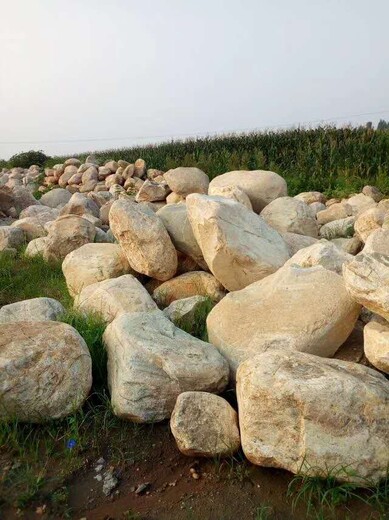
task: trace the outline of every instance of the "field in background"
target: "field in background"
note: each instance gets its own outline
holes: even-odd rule
[[[148,146],[105,150],[95,154],[101,163],[111,159],[122,159],[132,163],[141,156],[146,162],[148,167],[164,170],[181,166],[196,166],[206,172],[211,179],[228,171],[240,169],[265,169],[277,172],[287,180],[290,194],[294,195],[302,191],[315,190],[324,192],[328,195],[341,196],[360,190],[365,184],[373,184],[385,193],[389,193],[389,131],[360,127],[337,128],[329,126],[312,129],[301,128],[281,131],[226,135],[210,138],[189,139],[185,141],[174,141]],[[52,157],[48,163],[48,167],[61,162],[68,157]],[[83,161],[89,153],[75,154]]]

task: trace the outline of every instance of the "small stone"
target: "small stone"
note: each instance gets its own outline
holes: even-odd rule
[[[193,479],[198,480],[200,479],[200,475],[198,473],[194,472],[191,474],[191,475]]]
[[[150,488],[151,484],[152,483],[147,482],[139,485],[138,486],[135,491],[135,492],[137,495],[141,495],[144,493]]]

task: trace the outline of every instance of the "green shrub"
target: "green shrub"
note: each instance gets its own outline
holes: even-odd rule
[[[28,168],[32,165],[38,165],[42,167],[46,162],[49,158],[41,151],[36,151],[30,150],[30,151],[17,154],[13,155],[9,160],[9,167],[15,167]]]

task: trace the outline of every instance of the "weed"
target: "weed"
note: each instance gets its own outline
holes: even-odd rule
[[[74,309],[66,312],[65,315],[59,317],[59,321],[69,324],[77,330],[84,339],[90,352],[92,360],[93,386],[95,391],[99,392],[103,389],[107,389],[107,355],[106,350],[103,344],[102,337],[106,327],[104,320],[97,314],[84,314]]]
[[[29,257],[25,256],[24,251],[20,250],[15,258],[5,254],[0,254],[0,306],[22,300],[40,297],[50,297],[59,300],[65,307],[71,305],[71,299],[67,289],[66,282],[62,272],[61,263],[59,262],[48,264],[41,256]]]
[[[191,335],[196,337],[204,341],[208,341],[208,338],[206,324],[206,320],[209,313],[213,309],[213,304],[209,297],[206,300],[196,307],[194,315],[189,318],[182,318],[176,321],[175,325]]]
[[[313,515],[316,520],[334,517],[336,508],[343,504],[347,504],[353,497],[370,505],[383,514],[389,506],[388,476],[378,485],[369,482],[365,479],[357,476],[350,467],[338,466],[328,469],[324,472],[318,468],[311,467],[304,461],[299,472],[289,483],[287,497],[293,497],[291,508],[295,509],[300,502],[305,504],[308,515]],[[363,485],[365,489],[361,492],[359,488]],[[351,481],[343,481],[347,478]]]
[[[257,509],[255,513],[255,520],[269,520],[272,518],[273,512],[273,508],[270,506],[264,505],[260,505]]]

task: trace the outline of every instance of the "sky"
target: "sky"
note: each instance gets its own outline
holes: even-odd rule
[[[210,0],[0,0],[0,158],[7,159],[16,152],[40,149],[51,155],[128,146],[223,132],[282,127],[324,120],[338,124],[376,122],[381,118],[389,120],[389,0]]]

